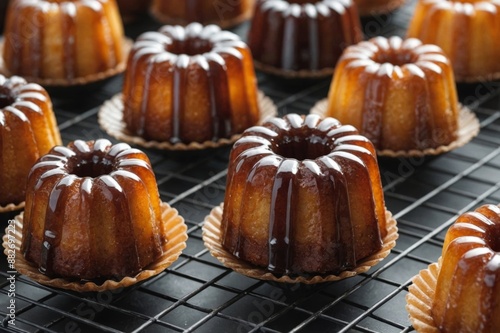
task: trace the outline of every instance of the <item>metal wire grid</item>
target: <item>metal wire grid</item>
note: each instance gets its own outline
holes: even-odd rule
[[[139,285],[122,290],[99,293],[78,294],[41,286],[22,276],[16,278],[16,325],[2,328],[10,332],[293,332],[412,332],[404,307],[410,278],[439,257],[446,229],[460,213],[471,210],[482,204],[500,202],[500,85],[492,83],[459,86],[461,101],[474,109],[481,121],[481,134],[466,146],[438,157],[421,159],[380,159],[380,165],[387,207],[397,219],[400,235],[395,248],[387,258],[369,272],[343,281],[314,286],[282,285],[249,279],[225,268],[207,252],[201,238],[202,221],[212,208],[223,200],[229,148],[189,153],[172,153],[147,150],[155,170],[161,195],[184,216],[189,229],[188,246],[178,261],[165,272]],[[119,90],[122,81],[119,77],[89,95],[93,98],[85,98],[77,92],[73,101],[54,98],[58,121],[65,143],[78,138],[89,139],[106,136],[96,125],[96,106]],[[281,114],[292,112],[305,114],[317,100],[326,96],[329,80],[306,82],[286,82],[259,75],[259,86],[275,101]],[[379,25],[365,25],[365,31],[377,26],[374,33],[388,35],[402,31],[413,6],[412,1],[394,16],[377,18]],[[0,263],[0,316],[7,316],[6,308],[9,303],[6,258],[2,256]],[[11,216],[1,216],[6,220]]]

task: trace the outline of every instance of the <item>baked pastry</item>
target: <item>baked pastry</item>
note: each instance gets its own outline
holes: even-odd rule
[[[157,32],[147,32],[139,36],[129,56],[123,91],[123,118],[129,132],[148,140],[176,143],[202,142],[222,138],[228,138],[257,123],[259,116],[259,110],[257,102],[257,84],[250,51],[237,35],[227,31],[222,31],[215,25],[203,26],[198,23],[191,23],[187,27],[175,26],[164,26]]]
[[[358,261],[380,250],[383,238],[387,234],[384,201],[379,171],[374,149],[371,143],[351,126],[341,124],[334,118],[321,119],[318,115],[300,116],[296,114],[289,114],[282,118],[273,118],[260,126],[255,126],[245,131],[240,139],[236,141],[231,151],[221,227],[221,245],[229,252],[243,260],[265,268],[276,274],[315,274],[336,273],[356,267]]]
[[[415,37],[426,43],[436,44],[441,47],[452,63],[456,80],[460,82],[475,82],[500,78],[500,64],[497,60],[500,56],[500,15],[500,1],[484,1],[470,0],[466,1],[432,0],[420,0],[417,4],[407,32],[407,37]]]
[[[39,157],[49,151],[53,146],[61,144],[61,140],[55,117],[52,108],[51,100],[45,89],[37,84],[27,82],[23,78],[15,76],[8,79],[0,74],[0,206],[5,206],[11,203],[18,204],[24,201],[26,180],[31,168]]]
[[[358,11],[361,16],[378,15],[387,13],[392,11],[404,4],[405,0],[354,0],[358,8]]]
[[[118,7],[121,15],[124,22],[128,22],[132,21],[138,17],[147,13],[149,7],[152,0],[117,0]]]
[[[123,40],[123,27],[115,0],[80,0],[66,1],[44,0],[12,0],[8,10],[4,34],[3,55],[5,70],[12,74],[18,75],[32,79],[38,79],[65,80],[70,83],[79,78],[83,78],[113,70],[124,61]]]
[[[474,211],[463,214],[457,220],[449,229],[446,235],[442,253],[441,265],[437,280],[435,294],[432,306],[432,316],[437,327],[442,333],[464,333],[468,332],[481,333],[497,333],[500,326],[500,278],[500,252],[500,208],[495,205],[484,205]]]
[[[153,0],[151,11],[152,15],[159,21],[163,23],[186,25],[190,23],[197,22],[204,25],[211,24],[216,24],[223,28],[234,26],[250,18],[255,0],[192,0],[188,1],[168,0]]]
[[[452,67],[440,48],[434,45],[427,45],[414,38],[403,40],[398,37],[377,37],[347,48],[339,61],[329,90],[327,116],[335,117],[343,123],[350,124],[359,129],[360,133],[370,139],[378,150],[408,151],[414,149],[420,150],[447,145],[456,140],[459,116],[458,102]]]
[[[56,146],[33,166],[28,180],[21,250],[26,260],[38,266],[41,272],[51,277],[61,277],[69,279],[92,280],[103,278],[116,279],[127,276],[132,276],[159,257],[163,252],[163,246],[167,240],[161,235],[165,235],[161,221],[160,200],[155,177],[148,158],[144,153],[123,143],[113,145],[105,139],[87,142],[78,139],[67,146]]]
[[[357,10],[352,0],[291,1],[273,0],[257,0],[248,36],[248,44],[252,52],[257,68],[278,74],[282,71],[287,72],[304,71],[317,72],[323,70],[330,70],[326,74],[330,75],[343,50],[347,46],[361,41],[363,37]]]

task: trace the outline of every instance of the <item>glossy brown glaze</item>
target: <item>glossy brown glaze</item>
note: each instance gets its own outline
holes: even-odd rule
[[[489,1],[467,0],[456,1],[442,0],[419,0],[417,4],[413,17],[408,27],[407,36],[420,39],[423,43],[439,45],[450,60],[454,70],[456,80],[460,82],[476,82],[498,78],[500,74],[500,64],[497,60],[500,56],[500,45],[498,41],[500,37],[500,2],[495,0]]]
[[[313,71],[328,68],[334,68],[336,63],[345,47],[363,40],[360,23],[356,8],[351,0],[300,1],[266,0],[257,0],[256,5],[249,32],[248,43],[254,57],[260,63],[285,70],[308,70]]]
[[[157,32],[148,32],[141,35],[137,40],[129,57],[123,92],[124,106],[124,120],[129,131],[148,140],[179,142],[200,142],[230,137],[255,124],[259,118],[256,79],[250,52],[245,44],[235,34],[221,30],[216,25],[202,26],[196,22],[185,27],[177,26],[164,26]]]
[[[484,205],[474,211],[461,215],[448,231],[443,246],[441,267],[439,273],[432,308],[432,315],[437,327],[444,333],[492,333],[497,332],[500,325],[500,207],[493,205]]]
[[[231,152],[225,201],[221,228],[223,246],[236,256],[277,274],[335,273],[355,267],[358,261],[379,250],[382,244],[381,238],[386,234],[384,204],[379,172],[372,144],[351,126],[343,126],[333,118],[321,119],[317,116],[309,115],[304,118],[293,113],[282,118],[274,118],[263,125],[249,128],[235,144]]]
[[[107,140],[101,139],[94,142],[75,141],[66,147],[58,146],[42,157],[32,169],[28,181],[21,250],[27,260],[37,265],[41,272],[49,276],[91,280],[103,278],[120,278],[133,275],[152,262],[162,254],[164,245],[167,240],[162,237],[165,233],[161,224],[160,203],[155,177],[146,155],[124,143],[113,145]]]
[[[338,119],[343,123],[352,125],[359,129],[361,134],[371,140],[378,150],[389,149],[394,151],[433,148],[449,144],[457,139],[458,122],[459,114],[457,94],[451,64],[440,48],[434,45],[426,45],[414,38],[405,40],[398,37],[377,37],[347,48],[338,63],[329,91],[327,115]]]
[[[46,153],[54,146],[62,143],[53,111],[51,101],[46,91],[39,85],[26,82],[23,78],[14,76],[8,79],[0,74],[0,206],[4,206],[10,203],[18,204],[24,201],[26,180],[30,170],[40,156]]]
[[[5,41],[3,51],[3,57],[6,68],[10,73],[27,77],[46,79],[72,79],[102,72],[115,67],[123,60],[122,42],[123,38],[123,29],[116,2],[112,0],[67,1],[45,0],[33,1],[27,0],[12,0],[8,10],[5,28]]]

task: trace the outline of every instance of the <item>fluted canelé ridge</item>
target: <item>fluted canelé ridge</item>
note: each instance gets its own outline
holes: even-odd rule
[[[135,274],[162,254],[165,242],[160,210],[160,201],[155,177],[147,157],[144,153],[124,143],[113,145],[107,139],[87,142],[78,139],[67,146],[56,146],[48,154],[41,157],[32,169],[29,176],[24,218],[22,251],[26,259],[38,265],[41,272],[47,275],[81,279],[118,278]]]
[[[414,38],[403,40],[398,37],[377,37],[347,48],[339,61],[333,78],[328,97],[327,116],[335,117],[345,124],[350,124],[359,129],[360,133],[370,139],[377,149],[404,150],[433,148],[453,142],[457,137],[459,110],[455,82],[450,62],[438,46],[425,44]]]
[[[500,77],[500,64],[497,60],[500,56],[500,12],[500,0],[418,0],[413,17],[408,27],[407,36],[417,38],[428,44],[435,44],[441,47],[451,62],[454,70],[456,80],[460,82],[475,82],[494,79]]]
[[[500,207],[495,205],[484,205],[472,212],[462,214],[448,230],[443,247],[441,266],[438,277],[432,308],[432,315],[437,327],[444,333],[465,333],[469,332],[486,333],[497,333],[500,323]]]
[[[248,38],[248,44],[256,61],[275,68],[294,71],[303,70],[315,71],[327,68],[333,69],[344,48],[362,40],[362,35],[360,22],[356,8],[352,0],[291,1],[279,0],[257,0]]]
[[[8,78],[0,75],[0,206],[12,203],[18,204],[24,201],[26,181],[31,168],[39,157],[48,152],[54,145],[61,144],[61,140],[50,98],[44,88],[37,84],[27,82],[23,78],[15,76]]]
[[[386,234],[385,209],[378,167],[373,146],[351,126],[344,126],[332,118],[321,119],[313,114],[305,117],[290,113],[283,118],[274,118],[263,125],[249,128],[235,144],[231,152],[222,224],[222,244],[229,251],[240,258],[279,274],[287,273],[298,274],[336,272],[355,267],[357,262],[380,249],[382,237]]]
[[[123,61],[122,41],[123,37],[123,28],[115,0],[74,0],[70,1],[48,0],[12,0],[8,10],[4,32],[5,40],[3,50],[3,57],[6,68],[10,73],[27,77],[45,79],[73,79],[88,76],[114,68]]]
[[[197,23],[192,23],[186,27],[176,26],[164,26],[157,32],[146,32],[138,38],[129,57],[128,66],[123,92],[124,104],[124,120],[130,132],[150,140],[190,143],[230,137],[257,123],[259,116],[256,79],[250,51],[237,35],[221,29],[214,25],[203,26]]]

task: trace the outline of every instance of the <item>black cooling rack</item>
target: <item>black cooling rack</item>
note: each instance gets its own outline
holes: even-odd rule
[[[16,277],[16,326],[4,325],[2,329],[12,332],[273,332],[412,332],[405,308],[405,297],[411,277],[439,257],[446,229],[460,213],[471,210],[483,203],[500,203],[500,86],[497,82],[459,86],[460,100],[476,112],[481,122],[481,134],[464,147],[438,157],[407,159],[380,159],[380,165],[387,206],[398,221],[399,237],[396,247],[385,260],[365,274],[337,282],[313,286],[295,285],[281,285],[250,279],[225,268],[207,252],[201,237],[202,221],[212,208],[223,200],[224,194],[229,148],[195,152],[164,152],[146,150],[154,166],[162,198],[178,209],[188,224],[188,245],[179,260],[163,273],[141,284],[122,290],[99,293],[78,294],[44,287],[22,276]],[[118,77],[100,86],[90,87],[88,91],[53,92],[55,110],[65,144],[74,139],[92,139],[108,136],[97,127],[97,109],[102,102],[121,90],[122,78]],[[326,96],[330,80],[283,80],[258,74],[260,88],[278,105],[280,115],[292,112],[304,114],[319,100]],[[363,20],[366,35],[403,35],[415,2],[411,1],[392,15]],[[10,297],[6,257],[0,256],[0,317],[6,317]],[[127,34],[135,38],[140,32],[159,28],[152,20],[146,19],[127,28]],[[11,215],[2,215],[2,225],[6,226]],[[236,31],[244,36],[248,27],[244,25]]]

